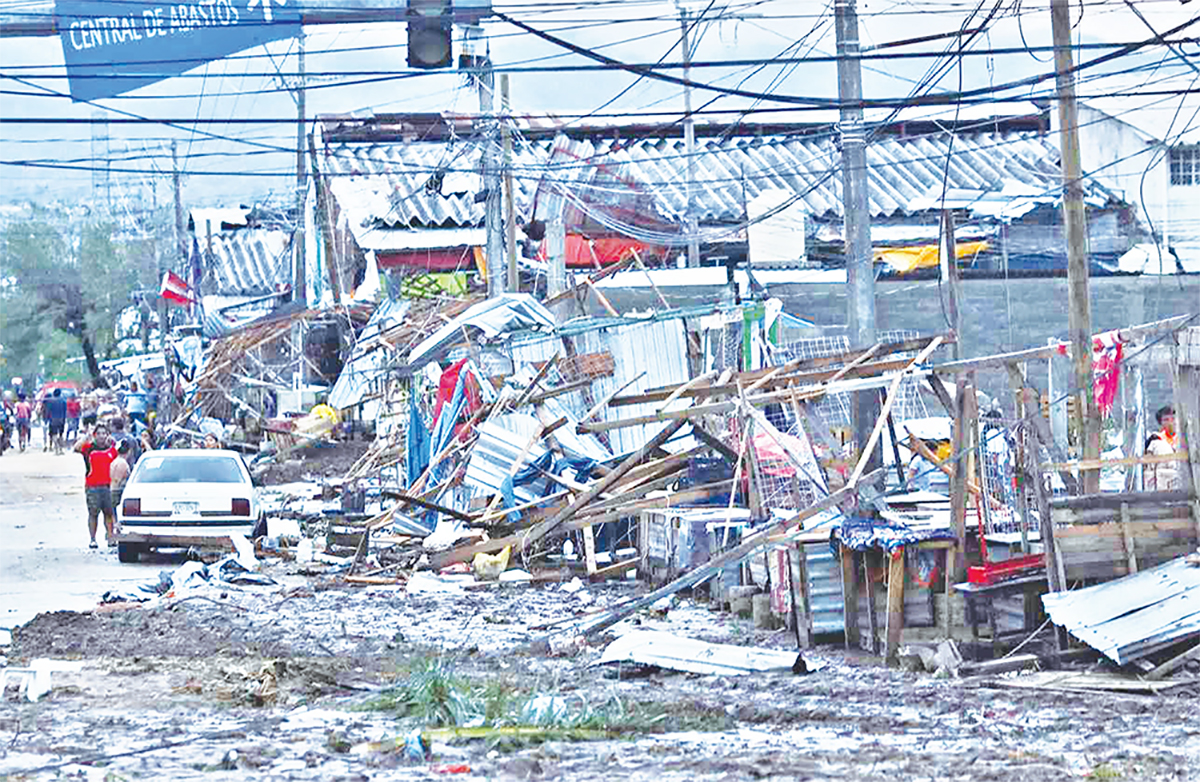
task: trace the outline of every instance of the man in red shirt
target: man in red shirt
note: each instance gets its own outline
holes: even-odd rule
[[[98,516],[103,512],[106,531],[106,541],[110,547],[115,545],[115,517],[110,484],[111,480],[110,469],[112,463],[117,457],[117,449],[106,425],[99,424],[94,428],[90,437],[85,437],[77,443],[75,450],[83,455],[86,463],[85,489],[90,539],[89,548],[97,548],[96,535],[98,527]]]

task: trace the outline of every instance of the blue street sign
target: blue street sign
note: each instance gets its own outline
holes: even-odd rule
[[[179,74],[210,61],[275,40],[298,36],[301,30],[300,9],[297,0],[197,0],[179,3],[157,3],[152,0],[56,0],[55,14],[66,61],[71,97],[82,101],[114,97]]]

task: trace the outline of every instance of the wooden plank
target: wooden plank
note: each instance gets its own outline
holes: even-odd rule
[[[582,282],[578,283],[574,286],[544,300],[542,304],[548,308],[560,301],[573,297],[579,292],[588,288],[589,283],[593,284],[633,265],[634,257],[627,257],[591,275]]]
[[[694,568],[660,588],[626,603],[611,611],[601,619],[586,623],[579,628],[582,634],[592,634],[610,627],[635,612],[688,586],[692,586],[723,568],[741,562],[761,548],[768,545],[773,535],[798,526],[821,511],[841,504],[857,495],[858,487],[850,485],[812,504],[790,517],[774,522],[744,538],[740,544],[728,551],[714,555],[706,563]],[[869,483],[879,479],[884,472],[881,468],[864,477],[864,483]]]
[[[965,360],[948,362],[932,367],[934,372],[940,374],[954,374],[989,368],[1000,369],[1011,363],[1018,363],[1029,360],[1050,358],[1056,355],[1061,355],[1069,349],[1069,342],[1060,342],[1041,347]],[[1118,332],[1121,342],[1130,342],[1140,337],[1172,330],[1184,324],[1193,316],[1184,315],[1122,329]]]
[[[904,622],[905,560],[904,549],[901,548],[889,555],[889,576],[888,591],[885,660],[889,662],[897,660]]]
[[[961,551],[966,551],[966,524],[965,520],[967,475],[966,468],[960,469],[957,463],[950,481],[951,511],[951,525],[955,533],[955,537]],[[952,434],[952,454],[956,456],[962,453],[966,445],[966,423],[969,410],[967,400],[968,396],[967,391],[969,387],[965,376],[959,376],[956,386],[954,426]],[[956,575],[956,581],[962,581],[965,574],[965,562]]]
[[[844,635],[845,648],[850,649],[859,649],[861,642],[859,626],[858,584],[855,565],[855,550],[840,545],[841,576],[843,597]]]
[[[1187,457],[1187,452],[1181,451],[1176,453],[1169,454],[1127,457],[1116,459],[1077,460],[1064,462],[1049,462],[1042,465],[1042,469],[1050,471],[1071,470],[1090,471],[1099,470],[1115,466],[1155,464],[1176,461],[1185,461]]]
[[[646,375],[646,371],[644,370],[608,394],[598,402],[580,419],[580,423],[586,423],[598,414],[616,397],[623,391]]]
[[[658,411],[661,412],[688,391],[716,377],[718,373],[716,370],[711,370],[687,381],[668,395],[658,407]]]
[[[584,543],[585,563],[586,571],[590,577],[597,572],[596,554],[594,528],[592,524],[588,524],[583,527],[582,532]]]
[[[1197,642],[1193,647],[1163,663],[1146,674],[1145,678],[1152,681],[1161,679],[1184,664],[1191,660],[1200,660],[1200,642]]]
[[[1117,521],[1121,518],[1121,510],[1113,508],[1098,508],[1082,510],[1059,509],[1051,511],[1056,523],[1065,525],[1088,526]],[[1190,517],[1189,506],[1182,504],[1158,508],[1144,505],[1129,506],[1128,517],[1131,522],[1139,523],[1162,521],[1185,520]]]
[[[1131,525],[1131,529],[1135,538],[1139,541],[1171,536],[1185,538],[1193,537],[1189,518],[1181,518],[1172,520],[1139,522]],[[1057,536],[1060,540],[1077,539],[1086,540],[1112,538],[1118,546],[1124,535],[1119,522],[1109,522],[1104,524],[1070,526],[1057,530]]]
[[[788,548],[788,558],[791,572],[793,613],[798,647],[803,650],[812,646],[813,637],[811,600],[808,583],[807,560],[806,548],[802,543]]]
[[[871,572],[868,560],[868,551],[860,553],[860,561],[862,566],[863,584],[866,600],[870,646],[871,654],[880,654],[880,637],[876,607],[876,595],[871,580]]]
[[[736,462],[738,458],[738,454],[731,448],[714,435],[710,433],[701,425],[693,422],[693,433],[700,441],[713,450],[732,463]]]
[[[894,378],[888,389],[886,397],[866,445],[863,449],[858,462],[849,480],[849,484],[856,484],[864,471],[882,432],[896,398],[898,389],[910,370],[921,365],[928,356],[942,344],[942,337],[936,337]]]
[[[1074,509],[1095,508],[1109,508],[1117,511],[1122,503],[1128,503],[1132,508],[1141,505],[1148,505],[1159,507],[1169,504],[1185,504],[1189,498],[1185,491],[1160,491],[1156,492],[1106,493],[1053,499],[1050,503],[1051,509],[1068,508]]]
[[[826,384],[842,370],[840,368],[812,372],[777,375],[756,392],[775,391],[800,384]],[[756,373],[741,373],[725,382],[720,377],[712,385],[695,387],[684,392],[681,397],[699,400],[710,397],[732,396],[738,393],[738,382],[745,382]],[[847,372],[840,380],[871,377],[904,369],[911,361],[907,359],[894,359],[861,365]],[[612,403],[614,407],[658,402],[667,397],[670,392],[652,390],[636,395],[615,398]]]
[[[842,353],[794,360],[779,367],[771,367],[738,373],[736,380],[732,380],[734,373],[727,369],[707,393],[735,394],[739,383],[744,387],[752,385],[767,375],[772,375],[783,381],[790,382],[795,379],[808,377],[806,370],[854,362],[868,352],[876,356],[882,356],[906,352],[919,351],[928,345],[936,336],[941,336],[944,344],[955,342],[951,332],[940,335],[918,337],[884,344],[877,348],[855,349]],[[647,389],[645,393],[650,398],[621,400],[618,404],[639,404],[660,400],[678,386],[671,385]],[[840,369],[830,370],[812,375],[820,380],[837,374]],[[894,365],[893,369],[899,369],[909,362],[907,358],[888,363]],[[783,369],[783,375],[776,374],[777,369]]]
[[[608,565],[602,568],[598,568],[589,575],[590,580],[595,581],[609,578],[613,576],[623,577],[628,571],[636,568],[641,559],[640,557],[637,557]]]
[[[1138,570],[1136,553],[1129,515],[1129,505],[1124,502],[1121,506],[1121,516],[1120,525],[1122,536],[1122,540],[1126,555],[1130,573],[1136,573]]]

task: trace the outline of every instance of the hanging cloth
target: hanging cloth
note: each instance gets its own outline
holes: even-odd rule
[[[409,488],[414,484],[427,467],[431,458],[431,439],[429,431],[421,415],[416,399],[416,394],[412,393],[410,397],[410,417],[407,435],[406,476],[407,480],[406,484]]]

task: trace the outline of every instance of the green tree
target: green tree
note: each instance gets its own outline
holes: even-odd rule
[[[127,261],[124,246],[113,240],[113,225],[102,220],[88,220],[59,227],[40,213],[34,219],[13,223],[4,231],[0,254],[0,291],[5,307],[3,344],[7,361],[6,374],[16,375],[16,367],[33,376],[39,356],[46,356],[56,365],[43,368],[60,376],[73,373],[63,372],[62,341],[55,338],[57,331],[77,339],[84,355],[87,371],[97,385],[104,385],[98,362],[112,355],[115,345],[113,326],[120,311],[130,303],[130,294],[137,286],[137,267]]]

